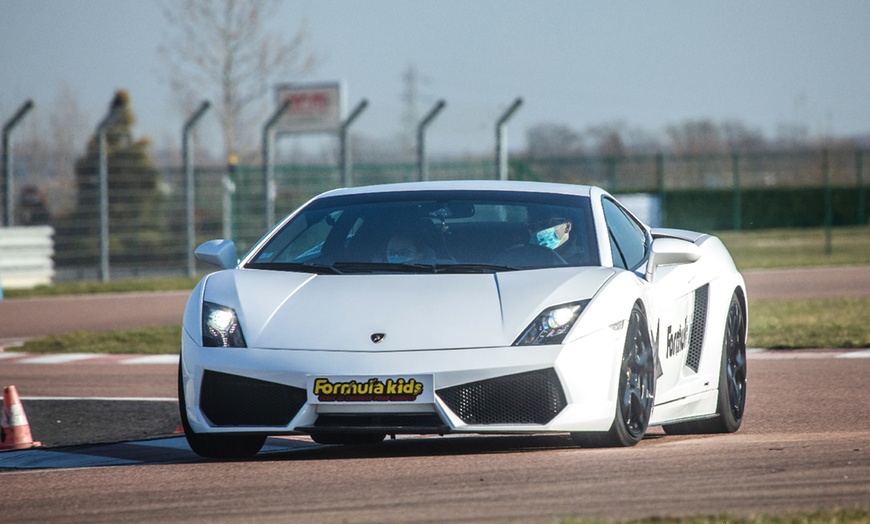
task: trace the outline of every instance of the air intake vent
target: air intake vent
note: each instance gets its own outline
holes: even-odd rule
[[[567,402],[555,369],[549,368],[464,384],[438,390],[437,394],[460,419],[467,424],[547,424],[566,406]]]
[[[296,428],[312,431],[316,429],[340,429],[345,431],[362,430],[370,430],[391,433],[410,433],[414,434],[433,433],[446,433],[450,429],[436,413],[384,413],[382,414],[320,414],[312,427]]]
[[[223,373],[205,370],[203,377],[200,398],[200,408],[213,425],[220,426],[286,426],[304,405],[307,400],[307,394],[305,389]]]
[[[689,349],[685,365],[697,373],[699,367],[701,352],[704,341],[704,335],[706,331],[706,324],[708,300],[708,292],[709,284],[706,284],[695,291],[695,297],[693,319]]]

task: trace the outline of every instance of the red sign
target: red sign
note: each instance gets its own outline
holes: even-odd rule
[[[341,126],[342,102],[342,83],[335,83],[307,84],[285,84],[277,86],[276,93],[276,108],[280,106],[285,101],[290,101],[290,106],[278,122],[275,129],[279,133],[296,133],[337,132]]]

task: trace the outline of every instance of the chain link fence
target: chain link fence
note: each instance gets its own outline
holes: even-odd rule
[[[668,154],[622,157],[533,158],[515,155],[509,162],[509,179],[598,185],[616,194],[647,193],[659,199],[662,226],[713,230],[867,224],[862,150],[848,149],[817,149],[759,153],[681,156]],[[127,175],[125,184],[113,183],[114,171],[109,169],[109,258],[113,277],[187,273],[188,268],[185,175],[183,167],[160,167],[137,183],[137,175]],[[90,279],[99,277],[99,197],[95,182],[75,178],[72,167],[76,160],[18,155],[13,173],[16,199],[14,225],[51,224],[54,228],[56,279]],[[262,165],[195,167],[194,227],[196,244],[214,238],[228,237],[235,241],[241,255],[265,233],[266,192]],[[342,171],[337,165],[278,165],[274,167],[276,217],[281,218],[315,195],[341,185]],[[484,180],[497,178],[494,159],[429,162],[429,180]],[[417,180],[417,163],[354,164],[353,184],[359,186]]]

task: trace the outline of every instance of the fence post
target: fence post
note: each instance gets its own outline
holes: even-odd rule
[[[664,156],[661,152],[656,155],[656,173],[659,196],[660,215],[661,227],[666,227],[667,223],[667,213],[666,198],[665,179]]]
[[[611,193],[615,193],[617,189],[617,159],[615,155],[607,156],[606,160],[608,167],[608,183],[609,187],[608,191]]]
[[[189,142],[189,136],[193,127],[210,106],[210,101],[203,101],[201,105],[185,123],[183,127],[182,142],[182,147],[185,181],[186,242],[187,246],[187,272],[189,277],[195,277],[195,258],[194,254],[195,244],[195,186],[193,165]]]
[[[119,114],[120,107],[117,103],[110,108],[108,113],[97,127],[99,165],[98,169],[99,189],[99,220],[100,232],[99,236],[100,256],[100,267],[99,272],[101,281],[106,282],[110,281],[109,242],[109,210],[108,187],[108,165],[107,136],[108,128],[112,125]]]
[[[501,115],[496,124],[496,158],[497,180],[508,180],[508,162],[507,139],[507,121],[523,103],[523,98],[517,97],[508,109]]]
[[[865,216],[866,211],[865,204],[865,191],[863,179],[863,151],[860,149],[856,149],[856,174],[858,190],[858,219],[857,221],[858,225],[864,225],[866,222]]]
[[[272,149],[272,144],[274,140],[273,128],[291,104],[289,96],[264,125],[262,133],[263,175],[264,184],[265,214],[264,220],[265,224],[265,231],[271,229],[274,224],[276,190],[274,179],[274,157]]]
[[[223,193],[222,202],[222,238],[227,239],[232,239],[233,235],[232,229],[233,213],[232,207],[233,201],[232,195],[235,191],[236,170],[238,161],[237,155],[231,153],[228,157],[227,162],[227,169],[222,178]]]
[[[832,207],[832,191],[830,182],[829,151],[826,147],[823,151],[823,166],[824,200],[824,219],[825,241],[825,255],[832,255],[832,222],[833,218]]]
[[[9,136],[12,130],[33,106],[32,100],[27,100],[9,121],[5,123],[2,133],[2,152],[0,152],[0,157],[2,157],[2,173],[4,178],[3,189],[5,205],[4,224],[8,228],[14,224],[14,215],[13,211],[14,205],[13,177],[12,168],[12,155],[9,143]]]
[[[428,166],[426,161],[425,138],[425,129],[444,107],[446,103],[442,98],[436,104],[418,125],[417,134],[418,177],[419,182],[428,180]]]
[[[340,151],[341,159],[340,159],[342,178],[342,187],[352,187],[352,177],[350,165],[350,151],[348,137],[348,131],[349,127],[363,111],[367,107],[368,103],[367,99],[363,99],[355,108],[344,122],[341,123],[340,130]]]
[[[739,163],[739,154],[735,152],[732,155],[733,192],[733,227],[736,231],[740,231],[742,228],[742,202],[741,181]]]

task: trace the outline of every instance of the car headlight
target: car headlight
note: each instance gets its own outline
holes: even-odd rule
[[[557,344],[561,343],[590,300],[581,301],[550,307],[537,316],[518,339],[514,342],[514,346]]]
[[[209,302],[203,302],[202,311],[202,346],[207,347],[247,347],[236,313],[233,309]]]

